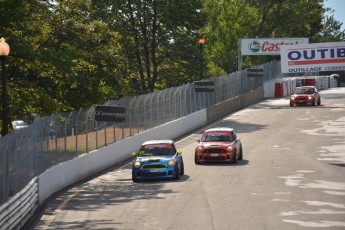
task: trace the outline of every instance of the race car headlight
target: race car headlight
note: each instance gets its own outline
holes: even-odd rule
[[[308,96],[308,99],[311,100],[312,98],[312,96]]]
[[[230,151],[234,150],[232,149],[234,148],[230,145],[231,146],[228,146],[227,150]]]
[[[291,100],[294,100],[296,98],[293,96],[292,95]]]
[[[139,168],[141,164],[139,161],[136,161],[134,164],[135,169],[136,168]]]
[[[169,160],[169,163],[168,161],[169,166],[174,166],[175,165],[175,161],[173,160]]]

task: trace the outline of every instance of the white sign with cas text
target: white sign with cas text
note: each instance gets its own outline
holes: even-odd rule
[[[309,42],[309,38],[259,38],[255,39],[241,39],[241,55],[280,55],[280,47],[283,45],[287,45],[308,44]]]
[[[282,73],[299,73],[303,72],[326,71],[345,71],[345,42],[332,42],[330,43],[316,43],[305,45],[291,45],[281,46],[281,65]]]

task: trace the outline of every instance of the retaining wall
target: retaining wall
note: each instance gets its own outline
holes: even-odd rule
[[[226,115],[227,114],[232,113],[241,109],[247,106],[258,102],[264,99],[264,87],[260,87],[259,89],[253,90],[246,94],[243,94],[231,99],[225,101],[214,105],[208,108],[207,109],[207,122],[211,122],[220,118]]]

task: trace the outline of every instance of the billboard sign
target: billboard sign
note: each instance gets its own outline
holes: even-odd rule
[[[215,85],[213,81],[196,81],[198,82],[194,82],[195,90],[195,92],[214,92],[215,89]]]
[[[341,71],[345,70],[345,42],[332,42],[330,43],[316,43],[305,45],[283,46],[281,48],[281,65],[282,73],[298,73],[303,72],[326,71]]]
[[[309,42],[309,38],[260,38],[256,39],[241,39],[241,55],[280,55],[280,47],[283,45],[291,45],[308,44]]]
[[[115,106],[109,106],[101,105],[95,107],[95,119],[96,121],[105,122],[124,122],[125,120],[125,115],[126,111],[125,107]]]

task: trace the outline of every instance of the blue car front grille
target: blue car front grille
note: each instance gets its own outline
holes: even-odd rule
[[[143,165],[142,168],[143,170],[148,169],[156,169],[167,168],[167,165],[159,164],[145,164],[147,165]]]
[[[146,172],[148,173],[143,173],[143,177],[163,177],[167,176],[166,172]]]

